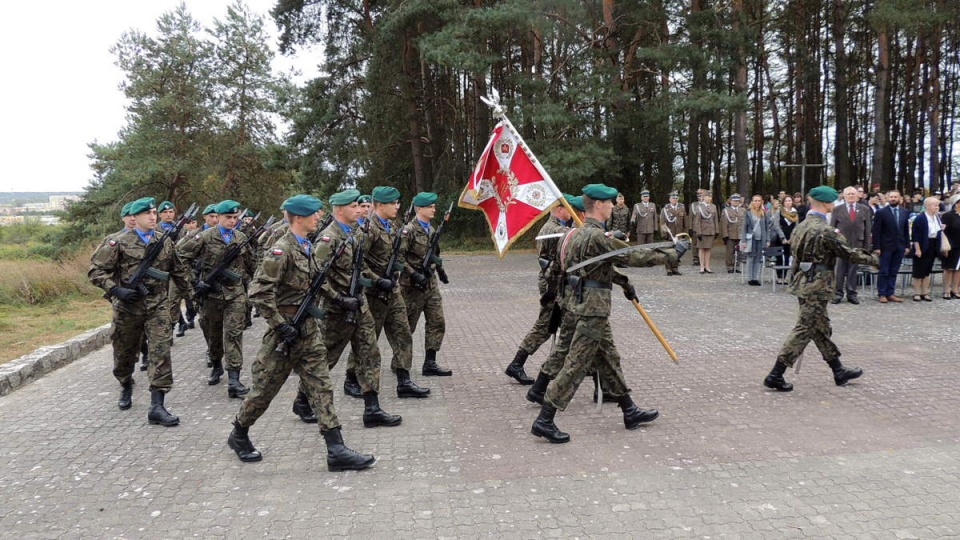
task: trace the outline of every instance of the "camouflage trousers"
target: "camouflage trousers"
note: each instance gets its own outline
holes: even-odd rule
[[[556,341],[549,358],[542,365],[539,371],[551,379],[555,379],[563,367],[568,355],[577,324],[577,316],[564,308],[561,325],[558,330]],[[607,371],[599,371],[601,385],[605,393],[612,393],[610,389],[616,386],[616,378]],[[597,369],[600,364],[605,361],[603,357],[606,351],[596,351],[593,369]],[[622,371],[620,377],[623,380]]]
[[[208,297],[204,299],[201,307],[202,317],[201,327],[203,327],[212,362],[223,361],[226,370],[241,371],[243,361],[242,352],[242,339],[245,328],[246,300],[244,294],[229,300],[224,300]]]
[[[438,287],[434,285],[423,291],[413,287],[402,287],[402,294],[407,310],[408,322],[411,333],[415,331],[421,314],[425,316],[425,349],[438,351],[442,344],[445,331],[445,322],[441,295]]]
[[[329,373],[330,366],[327,358],[323,335],[315,319],[310,318],[306,321],[298,339],[283,352],[277,352],[277,335],[272,329],[267,331],[263,337],[261,347],[252,365],[252,387],[240,407],[237,418],[241,426],[250,427],[264,414],[293,370],[300,376],[299,389],[306,394],[309,402],[318,419],[321,432],[341,426],[334,407],[333,389]]]
[[[335,366],[348,343],[352,350],[356,355],[356,364],[353,369],[357,376],[362,393],[379,392],[380,380],[381,359],[378,345],[374,319],[365,303],[357,315],[357,322],[347,322],[342,314],[337,313],[333,314],[328,312],[325,322],[324,332],[326,351],[331,371]]]
[[[148,345],[148,375],[151,391],[169,392],[173,384],[170,344],[172,332],[169,320],[169,311],[166,304],[162,302],[151,308],[145,308],[142,301],[130,304],[114,300],[112,337],[114,363],[113,374],[120,383],[124,384],[132,378],[141,348],[142,341],[146,338]]]
[[[540,306],[538,317],[533,326],[522,341],[519,348],[524,351],[529,355],[533,355],[552,335],[549,331],[550,322],[556,300],[554,300],[545,305]],[[546,283],[541,283],[539,288],[541,296],[546,293],[548,287]]]
[[[778,355],[778,360],[789,367],[793,366],[811,340],[815,343],[825,361],[839,359],[840,351],[831,339],[832,329],[827,312],[828,299],[806,299],[800,298],[799,303],[799,312],[796,326],[789,333]]]
[[[367,304],[374,319],[376,336],[379,340],[381,333],[385,332],[392,351],[391,370],[403,369],[410,371],[412,364],[413,348],[412,337],[407,316],[407,310],[401,294],[395,292],[388,295],[386,303],[373,294],[366,295]],[[356,373],[356,356],[352,349],[348,361],[347,370]]]
[[[620,356],[613,341],[612,331],[607,317],[575,316],[576,324],[569,351],[558,375],[548,386],[544,399],[557,409],[562,411],[566,409],[584,378],[595,369],[599,372],[601,383],[605,392],[616,397],[629,393],[622,370]]]

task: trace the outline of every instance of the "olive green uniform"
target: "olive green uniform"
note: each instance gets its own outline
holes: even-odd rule
[[[864,250],[850,247],[843,236],[835,229],[829,225],[823,215],[810,211],[803,222],[796,227],[791,236],[793,278],[787,290],[798,298],[799,310],[797,324],[788,335],[778,355],[778,361],[792,367],[812,339],[826,361],[838,360],[841,352],[831,340],[832,330],[827,313],[827,305],[834,295],[834,269],[838,258],[857,264],[879,265],[877,258]],[[809,265],[809,270],[803,269]]]
[[[559,291],[559,265],[555,262],[560,238],[551,238],[538,241],[539,247],[539,261],[541,268],[538,278],[538,287],[542,299],[546,295],[552,295],[553,299],[547,302],[541,301],[540,309],[537,320],[518,347],[529,355],[533,355],[543,343],[547,341],[551,334],[549,330],[550,323],[557,300],[556,296]],[[567,225],[555,217],[551,216],[539,231],[538,236],[563,233],[570,229]]]
[[[630,227],[635,230],[635,239],[638,245],[654,242],[654,236],[658,226],[658,215],[656,203],[650,202],[645,202],[641,201],[634,205],[630,220]]]
[[[148,373],[151,391],[168,392],[172,388],[173,380],[170,353],[171,327],[168,302],[168,286],[166,281],[147,276],[142,283],[150,293],[136,302],[127,303],[113,297],[113,326],[111,336],[114,353],[114,364],[113,373],[122,386],[131,382],[142,339],[146,334],[149,350],[149,362]],[[146,254],[147,246],[136,231],[127,231],[108,236],[92,256],[88,277],[93,284],[109,293],[114,286],[123,286],[133,275]],[[168,273],[186,299],[193,295],[188,280],[188,271],[175,255],[175,247],[169,242],[164,242],[163,248],[153,264],[154,269]],[[150,243],[163,241],[164,233],[154,230]]]
[[[223,360],[227,371],[239,371],[242,367],[242,337],[245,326],[247,301],[244,282],[250,279],[255,271],[253,251],[248,243],[227,269],[238,279],[232,280],[224,276],[212,291],[202,299],[200,309],[211,359],[216,365]],[[213,227],[185,238],[177,247],[177,252],[185,264],[192,266],[197,259],[202,260],[200,280],[204,280],[210,271],[219,264],[229,247],[246,242],[246,234],[235,230],[228,244],[222,236],[219,227]]]
[[[411,276],[416,272],[424,273],[423,261],[429,246],[430,238],[435,229],[432,225],[425,229],[415,216],[400,232],[405,237],[401,250],[403,254],[405,267],[401,273],[400,282],[402,295],[407,308],[408,321],[411,332],[415,331],[422,313],[425,318],[425,350],[440,351],[445,333],[445,322],[438,278],[434,271],[430,277],[424,290],[415,287]]]
[[[730,206],[721,210],[719,219],[720,231],[720,235],[723,239],[725,247],[725,261],[727,271],[734,270],[735,262],[735,255],[738,244],[740,243],[744,217],[746,210],[743,206]]]

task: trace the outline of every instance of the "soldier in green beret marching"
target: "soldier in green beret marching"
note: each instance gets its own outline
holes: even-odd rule
[[[249,391],[240,381],[240,372],[243,364],[242,347],[242,336],[246,326],[246,295],[243,280],[249,280],[255,271],[253,252],[248,245],[244,246],[240,254],[230,265],[219,282],[209,283],[203,281],[207,274],[218,265],[232,245],[243,244],[246,240],[246,235],[235,228],[242,210],[240,204],[232,200],[224,200],[215,207],[220,220],[217,227],[205,230],[185,239],[178,247],[178,253],[184,263],[191,266],[198,260],[202,261],[200,277],[195,286],[196,296],[200,305],[212,366],[208,384],[215,385],[219,383],[224,371],[224,359],[228,376],[228,397],[241,398]]]
[[[790,392],[794,387],[782,377],[788,367],[794,366],[808,344],[812,340],[833,372],[835,385],[842,386],[862,375],[862,368],[845,368],[840,361],[840,351],[831,339],[832,329],[827,313],[827,305],[834,295],[834,269],[838,258],[854,263],[878,266],[879,262],[876,256],[864,250],[850,247],[839,231],[829,225],[827,220],[840,194],[830,186],[818,186],[808,193],[809,210],[804,221],[797,225],[791,236],[793,278],[787,290],[798,298],[799,308],[797,323],[784,342],[773,368],[764,381],[765,387],[783,392]]]
[[[114,375],[123,387],[117,405],[122,411],[132,407],[133,374],[137,354],[145,333],[150,347],[148,376],[150,380],[151,406],[148,416],[149,423],[175,427],[179,422],[179,418],[169,413],[164,406],[164,396],[172,387],[173,381],[170,354],[171,330],[167,300],[168,290],[166,279],[172,278],[186,298],[192,297],[186,268],[176,258],[173,244],[163,241],[164,232],[157,230],[157,215],[154,198],[144,198],[133,202],[128,209],[129,214],[135,216],[136,225],[133,230],[114,235],[101,244],[92,257],[88,277],[94,285],[104,290],[114,306],[112,337],[114,355]],[[156,242],[162,242],[162,249],[154,260],[151,270],[139,284],[129,283],[147,252],[148,246]]]
[[[413,200],[416,215],[403,228],[401,232],[405,239],[402,249],[405,265],[400,278],[401,289],[407,308],[410,331],[414,332],[422,313],[425,319],[425,358],[421,373],[425,376],[451,376],[453,371],[441,367],[437,364],[436,357],[443,341],[445,330],[445,323],[437,273],[428,276],[423,266],[423,260],[429,248],[431,234],[435,231],[430,222],[436,215],[436,201],[438,197],[435,193],[421,192],[416,195]],[[433,262],[436,266],[443,266],[438,251]]]

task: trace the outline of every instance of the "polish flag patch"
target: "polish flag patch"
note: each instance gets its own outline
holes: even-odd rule
[[[272,252],[273,255],[281,255],[283,254],[283,250],[279,249],[273,249]]]

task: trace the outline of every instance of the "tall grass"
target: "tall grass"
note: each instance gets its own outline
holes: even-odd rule
[[[90,284],[86,276],[89,265],[89,256],[84,249],[79,254],[61,262],[41,259],[0,260],[0,305],[20,306],[49,304],[56,301],[73,297],[97,298],[103,292]]]

